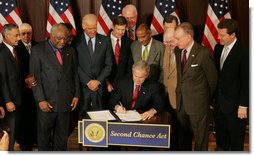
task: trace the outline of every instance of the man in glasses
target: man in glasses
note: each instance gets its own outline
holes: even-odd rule
[[[36,107],[32,91],[30,85],[26,85],[26,80],[30,78],[29,69],[29,60],[31,52],[31,47],[38,43],[34,41],[32,41],[32,28],[30,24],[26,23],[22,23],[19,27],[20,35],[20,40],[17,47],[16,46],[18,53],[17,52],[19,59],[20,57],[21,71],[20,69],[21,77],[21,93],[22,97],[21,102],[21,110],[19,114],[18,113],[17,130],[17,140],[20,145],[20,149],[23,150],[27,151],[32,150],[33,147],[36,146],[37,141],[36,136]]]

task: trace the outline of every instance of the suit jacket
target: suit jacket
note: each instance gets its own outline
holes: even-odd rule
[[[149,78],[161,82],[163,81],[163,60],[165,48],[164,44],[154,39],[153,38],[151,45],[149,53],[147,60],[147,62],[150,66],[150,71]],[[134,41],[131,45],[131,49],[134,62],[135,63],[141,60],[142,60],[142,44],[138,41]]]
[[[17,52],[17,54],[20,59],[21,67],[21,71],[20,69],[21,75],[21,80],[22,98],[29,98],[25,100],[27,101],[25,102],[31,102],[32,99],[30,98],[33,98],[32,91],[30,88],[28,88],[25,82],[25,80],[30,73],[29,70],[29,63],[30,55],[23,42],[20,40],[17,47],[16,46]],[[37,44],[37,42],[33,41],[31,41],[31,45],[33,46]]]
[[[156,109],[158,113],[162,112],[164,104],[164,100],[163,95],[161,87],[159,83],[155,81],[147,79],[141,86],[135,105],[134,109],[135,109],[142,112],[147,111],[152,108]],[[132,78],[133,77],[127,77],[119,82],[116,86],[114,91],[109,100],[109,105],[112,110],[114,110],[114,108],[119,102],[120,101],[127,110],[131,109],[132,100],[134,88],[134,82]]]
[[[110,38],[99,34],[96,35],[95,44],[95,49],[93,54],[93,58],[91,58],[88,48],[88,47],[84,33],[81,33],[76,39],[74,42],[74,45],[76,49],[78,56],[78,60],[79,64],[78,67],[78,71],[82,87],[83,95],[85,99],[89,98],[93,92],[87,87],[87,83],[91,80],[98,80],[100,83],[100,87],[98,91],[97,92],[100,96],[100,98],[105,91],[105,84],[106,80],[110,74],[112,69],[112,62],[113,62],[112,58],[113,52],[111,43]],[[102,104],[99,104],[98,108],[102,108]]]
[[[38,44],[32,48],[30,59],[30,73],[36,77],[37,81],[37,86],[33,87],[33,91],[36,102],[38,103],[45,100],[49,102],[53,107],[52,112],[64,112],[69,111],[71,107],[70,105],[72,101],[73,97],[79,97],[80,92],[80,88],[77,70],[77,61],[75,51],[72,47],[66,46],[61,49],[63,64],[64,65],[60,65],[56,56],[54,53],[53,49],[49,43],[49,41],[45,41],[39,44]]]
[[[170,50],[168,47],[166,47],[164,55],[163,68],[164,77],[163,79],[163,83],[165,87],[166,91],[168,94],[169,100],[172,107],[172,108],[176,109],[176,93],[177,77],[176,60],[174,56],[175,54],[175,52]]]
[[[121,44],[120,51],[119,62],[117,66],[115,59],[115,55],[112,55],[113,64],[112,69],[112,70],[108,78],[109,82],[115,84],[120,80],[124,78],[125,76],[129,76],[132,75],[132,70],[133,60],[131,51],[130,46],[132,41],[128,38],[121,38]]]
[[[191,50],[182,74],[181,67],[181,51],[176,52],[177,70],[177,86],[176,90],[177,100],[177,110],[179,111],[181,108],[183,106],[187,114],[192,115],[202,114],[208,112],[212,97],[216,87],[217,79],[217,71],[215,65],[214,59],[210,53],[208,49],[195,42]]]
[[[21,80],[20,73],[18,65],[15,60],[11,52],[7,46],[3,43],[0,46],[0,71],[2,83],[1,89],[2,91],[3,102],[6,103],[12,101],[15,105],[16,107],[20,105],[21,101]]]
[[[220,70],[220,59],[223,48],[223,46],[219,44],[215,45],[214,56],[219,77],[218,78],[218,82],[216,92],[216,106],[220,107],[221,110],[225,113],[233,113],[237,112],[238,108],[239,105],[247,107],[249,106],[249,53],[247,49],[242,46],[238,40],[236,42],[229,53],[223,65],[222,70]]]

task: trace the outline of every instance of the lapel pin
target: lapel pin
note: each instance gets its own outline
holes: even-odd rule
[[[195,57],[194,53],[192,56],[193,57]]]
[[[100,44],[101,44],[100,40],[99,43]]]
[[[146,94],[146,92],[143,92],[143,94]]]

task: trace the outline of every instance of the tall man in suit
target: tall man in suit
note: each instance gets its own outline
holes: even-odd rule
[[[77,70],[77,62],[74,49],[66,44],[67,38],[67,28],[62,24],[57,24],[52,27],[50,35],[50,39],[36,45],[32,49],[30,60],[30,74],[37,79],[37,85],[32,88],[37,105],[38,125],[38,149],[41,151],[50,151],[48,150],[60,151],[67,150],[67,145],[69,121],[69,115],[70,111],[75,109],[79,100],[80,88]]]
[[[217,44],[215,47],[214,55],[219,77],[219,80],[217,86],[215,102],[215,121],[216,141],[218,150],[223,150],[242,151],[244,147],[244,143],[246,124],[248,116],[249,96],[249,53],[247,49],[242,46],[237,38],[238,24],[235,20],[231,19],[226,19],[217,24],[218,30],[218,38],[221,44]]]
[[[33,146],[37,143],[37,138],[36,140],[37,134],[36,130],[37,125],[36,118],[36,106],[32,90],[30,86],[26,84],[25,80],[30,77],[29,70],[29,60],[31,52],[31,47],[38,43],[32,41],[32,26],[27,23],[22,23],[19,27],[21,41],[20,39],[18,46],[16,47],[18,52],[18,57],[20,58],[21,68],[20,73],[21,71],[21,96],[22,94],[21,103],[21,110],[19,116],[18,127],[17,125],[18,136],[17,141],[19,141],[21,150],[32,150]]]
[[[20,61],[17,55],[17,52],[15,46],[17,46],[20,39],[20,35],[19,30],[17,26],[12,24],[7,24],[2,28],[3,42],[0,47],[0,74],[2,82],[2,86],[1,86],[3,101],[5,107],[7,111],[6,110],[6,115],[5,120],[11,131],[10,134],[10,139],[9,150],[12,151],[14,150],[15,136],[15,128],[17,116],[15,115],[20,111],[21,97],[21,86],[20,65]]]
[[[112,31],[110,34],[111,42],[114,54],[113,57],[113,64],[111,73],[108,78],[107,85],[107,89],[110,93],[113,89],[115,84],[126,76],[131,75],[132,71],[133,58],[132,57],[131,48],[130,50],[131,40],[128,38],[123,36],[125,32],[127,22],[125,18],[122,16],[117,16],[113,21]]]
[[[208,49],[195,42],[193,38],[194,36],[194,31],[192,25],[186,22],[177,26],[174,35],[177,41],[177,45],[181,51],[176,52],[177,72],[177,89],[176,87],[177,104],[176,108],[178,121],[179,122],[178,131],[179,145],[178,143],[179,150],[192,150],[192,132],[195,140],[195,150],[208,150],[208,131],[209,123],[208,118],[209,106],[211,103],[213,94],[216,86],[217,80],[217,71],[215,65],[214,60]]]
[[[85,115],[85,112],[89,110],[100,110],[106,107],[106,103],[104,103],[102,99],[106,91],[106,80],[110,73],[112,69],[112,62],[113,62],[112,58],[113,52],[111,43],[110,38],[99,34],[97,34],[97,19],[96,15],[92,14],[86,14],[82,20],[82,27],[84,32],[79,35],[74,42],[76,50],[78,54],[78,71],[81,83],[82,94],[81,97],[79,115],[81,116]]]
[[[144,120],[149,119],[155,115],[156,113],[160,113],[163,109],[164,103],[163,95],[160,88],[160,84],[158,82],[151,80],[148,79],[149,72],[150,68],[148,64],[144,61],[140,60],[134,64],[132,68],[133,72],[132,79],[131,77],[127,77],[119,82],[115,87],[115,91],[111,96],[109,103],[111,109],[114,110],[119,113],[125,113],[125,110],[135,109],[138,111],[142,113],[141,116]]]
[[[131,4],[129,4],[125,6],[122,10],[122,16],[124,16],[126,18],[127,22],[127,26],[126,31],[124,35],[126,37],[128,36],[132,41],[133,39],[133,41],[137,39],[135,35],[136,34],[137,20],[138,13],[136,8],[135,5]]]
[[[139,25],[136,32],[138,40],[139,41],[134,41],[131,45],[131,49],[134,62],[135,63],[141,60],[147,61],[147,62],[150,66],[150,71],[149,78],[158,81],[162,83],[163,79],[163,59],[164,55],[165,47],[162,42],[160,42],[156,40],[151,37],[151,30],[145,23]]]

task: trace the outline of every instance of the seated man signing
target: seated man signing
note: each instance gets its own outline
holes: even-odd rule
[[[109,100],[109,105],[112,110],[114,110],[119,113],[125,113],[125,110],[137,110],[137,111],[142,113],[141,116],[143,120],[149,119],[153,117],[156,113],[160,113],[163,109],[164,103],[162,91],[159,83],[155,81],[148,79],[149,73],[149,66],[146,62],[141,60],[135,63],[132,68],[133,74],[132,78],[128,77],[120,81],[117,84],[114,91]]]

